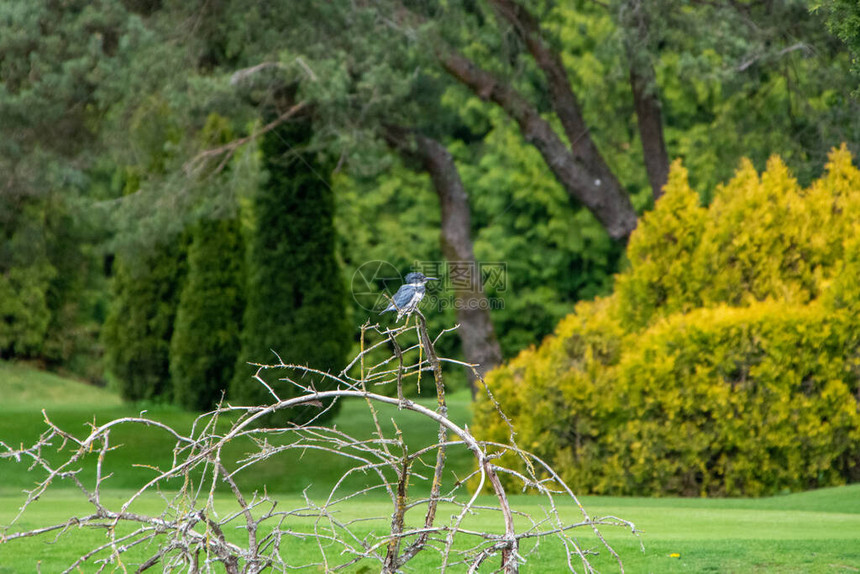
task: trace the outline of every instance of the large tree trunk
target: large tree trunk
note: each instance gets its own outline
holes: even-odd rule
[[[529,101],[508,83],[497,79],[494,75],[441,41],[435,51],[440,65],[456,80],[470,89],[481,98],[495,103],[517,122],[523,137],[539,151],[547,165],[572,199],[586,207],[598,220],[612,238],[625,241],[636,226],[638,218],[627,194],[601,155],[590,135],[559,55],[544,44],[537,20],[513,0],[488,0],[501,16],[508,21],[523,40],[537,63],[547,77],[554,110],[564,129],[569,147]],[[398,17],[410,21],[408,25],[413,26],[425,19],[418,12],[410,10],[404,5]]]
[[[662,194],[663,188],[668,180],[669,166],[670,164],[663,134],[662,113],[652,69],[650,65],[644,69],[636,69],[635,63],[631,62],[630,79],[645,165],[654,199],[657,200]]]
[[[566,145],[550,125],[525,98],[509,85],[500,81],[465,57],[451,50],[438,51],[439,61],[446,71],[480,97],[498,104],[519,126],[524,138],[538,149],[550,169],[571,197],[582,204],[594,214],[612,238],[625,241],[636,226],[637,217],[629,198],[597,150],[586,128],[576,134],[572,142],[576,147],[576,154]]]
[[[471,220],[467,194],[452,156],[442,144],[432,138],[397,127],[387,127],[385,135],[388,143],[409,159],[419,161],[430,176],[440,202],[441,212],[441,246],[443,254],[449,264],[458,262],[471,267],[475,272],[469,288],[454,290],[455,303],[464,355],[467,362],[478,365],[477,370],[480,376],[501,363],[502,356],[490,316],[488,301],[484,292],[480,272],[476,264],[471,237]],[[475,383],[470,373],[473,397],[476,390]]]
[[[553,108],[561,123],[568,139],[574,156],[583,158],[587,165],[593,165],[596,173],[605,173],[609,170],[590,137],[587,137],[588,129],[581,114],[580,107],[559,54],[548,47],[541,33],[539,21],[515,0],[490,0],[491,4],[499,15],[513,27],[546,77]],[[637,50],[645,43],[647,36],[647,23],[640,3],[634,0],[628,7],[629,16],[627,46],[630,69],[630,79],[644,156],[645,165],[654,198],[658,198],[668,178],[669,162],[663,135],[661,108],[657,94],[653,68],[649,60],[638,57]]]
[[[614,175],[609,169],[589,134],[589,129],[582,115],[580,105],[571,85],[567,72],[558,53],[550,49],[543,40],[538,20],[522,6],[513,0],[490,0],[490,3],[499,15],[511,26],[524,43],[526,47],[545,76],[553,108],[561,124],[570,145],[571,154],[607,182],[611,181],[619,187]]]
[[[442,53],[442,66],[453,76],[480,96],[498,104],[518,123],[525,138],[541,152],[547,164],[571,197],[585,205],[605,227],[610,236],[624,241],[636,226],[637,217],[627,194],[603,158],[590,134],[560,55],[545,44],[538,20],[515,0],[489,0],[496,13],[514,29],[545,76],[553,109],[561,124],[568,141],[569,148],[523,96],[506,84],[498,84],[492,76],[458,54]]]
[[[647,11],[640,0],[628,0],[621,8],[618,19],[625,32],[625,44],[630,72],[629,76],[646,170],[654,199],[658,199],[662,194],[663,187],[668,180],[669,160],[664,138],[662,119],[662,112],[653,64],[648,51],[649,41],[649,25]]]

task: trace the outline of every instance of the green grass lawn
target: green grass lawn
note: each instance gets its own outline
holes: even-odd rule
[[[638,539],[625,530],[605,527],[601,531],[621,556],[627,572],[711,572],[716,573],[775,572],[804,573],[857,572],[860,568],[860,512],[839,511],[840,505],[860,499],[860,487],[855,486],[756,500],[706,500],[585,497],[583,503],[593,515],[615,514],[633,521],[643,532]],[[36,563],[41,561],[42,573],[59,571],[81,553],[104,539],[102,532],[74,531],[56,545],[52,536],[37,540],[18,541],[0,545],[0,574],[34,572]],[[69,489],[58,489],[39,501],[22,523],[22,527],[47,524],[86,510],[86,504],[77,493]],[[531,556],[523,570],[527,572],[555,572],[563,569],[563,554],[559,546],[551,541],[544,543],[539,552]],[[390,510],[384,499],[373,498],[345,506],[340,517],[378,516],[385,521]],[[0,493],[0,523],[7,523],[21,501],[20,496],[7,490]],[[541,499],[531,496],[513,496],[514,508],[541,516]],[[498,518],[484,513],[464,526],[498,531]],[[296,543],[289,546],[296,559],[315,560],[315,545]],[[605,551],[593,561],[601,572],[617,571],[613,559]],[[302,500],[296,495],[285,494],[277,496],[283,508],[300,505]],[[432,571],[434,557],[429,553],[425,560],[414,563],[414,572]],[[139,510],[154,511],[161,507],[158,498],[151,496],[138,506]],[[599,543],[588,531],[578,537],[584,546],[599,549]],[[567,503],[562,513],[575,520],[579,510]],[[128,491],[110,491],[108,496],[118,504]],[[225,494],[219,499],[225,506],[229,504]],[[492,503],[492,498],[483,497],[481,502]],[[639,540],[644,544],[644,553],[639,546]]]
[[[762,572],[817,573],[860,572],[860,484],[762,499],[709,499],[582,497],[582,502],[591,515],[615,515],[634,522],[643,533],[638,539],[623,529],[603,528],[604,534],[623,559],[627,572],[659,573],[690,572]],[[137,414],[138,409],[121,403],[113,393],[23,367],[0,362],[0,439],[9,444],[32,441],[44,428],[40,411],[44,407],[53,421],[81,436],[87,432],[86,421],[106,422],[113,418]],[[298,492],[311,485],[310,494],[321,496],[346,467],[345,463],[311,451],[278,458],[243,479],[249,489],[264,483],[285,508],[300,502]],[[0,544],[0,574],[37,572],[37,566],[44,573],[60,571],[79,554],[105,539],[103,532],[75,531],[55,542],[53,537]],[[131,465],[144,459],[157,464],[168,463],[174,442],[162,431],[129,427],[120,431],[111,444],[124,443],[126,447],[110,453],[108,462],[117,475],[108,483],[110,498],[117,502],[150,473]],[[49,524],[87,510],[86,502],[78,491],[59,484],[31,508],[13,530]],[[23,464],[0,461],[0,525],[7,525],[24,499],[21,490],[36,480]],[[392,417],[417,445],[434,440],[435,426],[397,409],[382,409],[379,417],[388,430],[393,428]],[[564,570],[563,553],[558,545],[544,543],[523,568],[527,572],[556,572]],[[368,434],[366,408],[361,401],[347,402],[335,422],[339,429],[356,434]],[[359,516],[380,516],[383,524],[391,510],[382,497],[370,497],[343,506],[342,512]],[[189,427],[195,415],[172,409],[153,409],[147,414],[181,429]],[[453,420],[459,423],[469,422],[468,393],[455,393],[449,400]],[[515,495],[511,500],[516,509],[536,515],[543,515],[541,498]],[[462,476],[472,467],[468,454],[459,448],[451,452],[452,470]],[[472,517],[470,527],[497,530],[498,517],[485,513]],[[312,559],[315,545],[297,543],[289,548],[297,560]],[[618,570],[605,551],[594,562],[602,573]],[[429,554],[421,561],[409,564],[414,572],[433,571],[434,557]],[[156,511],[162,502],[154,495],[140,502],[142,510]],[[598,541],[587,531],[578,538],[584,546],[598,548]],[[561,510],[574,521],[579,510],[569,503]],[[231,456],[240,457],[247,445],[236,444]],[[219,504],[230,505],[227,493],[219,494]],[[378,566],[368,564],[369,571],[378,571]],[[438,516],[449,516],[450,508]]]
[[[46,428],[41,410],[45,410],[53,423],[80,438],[89,434],[89,423],[103,424],[113,419],[138,415],[141,409],[123,404],[115,395],[107,391],[51,375],[0,362],[0,440],[10,445],[32,444]],[[253,471],[238,475],[238,481],[243,488],[254,489],[265,485],[269,491],[297,493],[307,488],[318,494],[325,491],[352,465],[350,461],[312,450],[281,453],[277,458],[254,466]],[[136,466],[143,463],[162,468],[170,468],[175,440],[163,430],[131,424],[117,427],[111,434],[111,446],[122,446],[108,454],[106,462],[115,473],[106,486],[117,489],[138,488],[154,475],[150,470]],[[436,442],[438,426],[427,419],[409,411],[401,411],[389,405],[377,406],[380,424],[387,436],[392,436],[395,422],[402,431],[408,444],[413,449]],[[370,438],[372,426],[365,401],[353,399],[345,402],[334,423],[338,429],[358,438]],[[40,475],[28,471],[28,464],[7,462],[0,467],[0,487],[28,488]],[[153,407],[147,410],[146,416],[167,424],[181,432],[188,432],[197,415],[172,408]],[[464,447],[448,449],[449,482],[453,482],[453,475],[464,476],[472,470],[472,457]],[[471,419],[468,390],[463,390],[451,395],[448,402],[450,418],[461,425]],[[251,450],[249,442],[238,440],[226,446],[227,459],[237,460]],[[363,477],[357,476],[344,485],[350,487],[366,484]],[[431,408],[435,408],[436,398],[418,400]],[[30,385],[25,383],[29,375],[32,379]],[[88,469],[82,476],[93,475]]]

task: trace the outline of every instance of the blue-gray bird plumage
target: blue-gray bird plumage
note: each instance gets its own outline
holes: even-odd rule
[[[397,316],[396,321],[399,321],[404,315],[408,316],[417,309],[418,305],[424,296],[426,291],[425,285],[427,281],[437,279],[432,277],[427,277],[419,272],[414,272],[406,275],[404,284],[398,290],[392,298],[392,303],[385,309],[380,314],[392,311],[397,311]]]

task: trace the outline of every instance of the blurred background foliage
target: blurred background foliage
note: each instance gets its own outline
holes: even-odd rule
[[[128,399],[176,402],[195,408],[210,407],[244,362],[272,362],[272,349],[298,362],[316,360],[322,347],[326,368],[336,368],[358,344],[359,325],[381,320],[353,295],[357,274],[367,262],[385,261],[400,279],[416,262],[441,261],[439,198],[423,167],[393,149],[384,136],[390,126],[404,126],[441,142],[451,154],[468,195],[475,260],[506,264],[505,289],[487,288],[487,296],[504,304],[489,313],[505,359],[549,336],[580,301],[611,293],[618,272],[652,249],[631,244],[611,239],[601,223],[557,180],[530,138],[499,106],[450,76],[439,63],[439,53],[455,49],[517,93],[565,139],[547,81],[523,36],[498,13],[498,3],[475,0],[381,0],[370,2],[107,0],[13,0],[0,4],[0,358],[30,361],[102,384],[110,382]],[[653,67],[668,155],[682,159],[700,204],[720,208],[720,187],[746,157],[741,173],[755,173],[776,153],[803,188],[820,177],[830,148],[844,142],[855,153],[860,134],[856,66],[858,36],[854,4],[837,0],[797,0],[690,3],[682,0],[519,1],[540,25],[542,40],[561,58],[592,138],[639,215],[654,204],[629,79],[631,68]],[[725,280],[700,292],[733,303],[786,288],[799,298],[821,279],[812,272],[776,289],[772,276],[807,259],[774,259],[776,268],[722,275],[723,266],[749,253],[727,249],[714,227],[713,258],[658,292],[620,281],[618,299],[631,298],[625,321],[641,326],[668,309],[696,307],[702,300],[671,299],[712,276]],[[264,220],[260,211],[275,173],[263,145],[277,137],[283,158],[297,156],[304,172],[289,177],[319,182],[313,221]],[[321,327],[286,328],[316,294],[327,296]],[[451,308],[427,313],[433,330],[449,327],[458,320]],[[706,239],[666,216],[693,235],[666,249],[666,258]],[[755,223],[784,225],[763,198]],[[389,275],[361,288],[389,293],[400,284]],[[725,226],[749,222],[746,205],[726,212]],[[458,338],[444,337],[439,352],[461,357]],[[304,241],[318,228],[331,230],[316,250]],[[194,362],[197,350],[223,358],[217,365]],[[792,222],[793,241],[807,240],[816,228],[801,232]],[[781,244],[752,244],[747,249],[782,249]],[[296,122],[307,122],[309,133],[296,136]],[[279,297],[304,285],[307,295]],[[269,213],[286,197],[274,195]],[[223,356],[233,346],[237,359]]]

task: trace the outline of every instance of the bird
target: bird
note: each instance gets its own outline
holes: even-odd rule
[[[391,304],[379,314],[383,314],[390,311],[396,311],[397,315],[396,322],[400,320],[404,315],[409,316],[416,310],[425,293],[425,285],[429,280],[439,280],[433,277],[428,277],[419,272],[413,272],[406,275],[404,283],[393,296]]]

